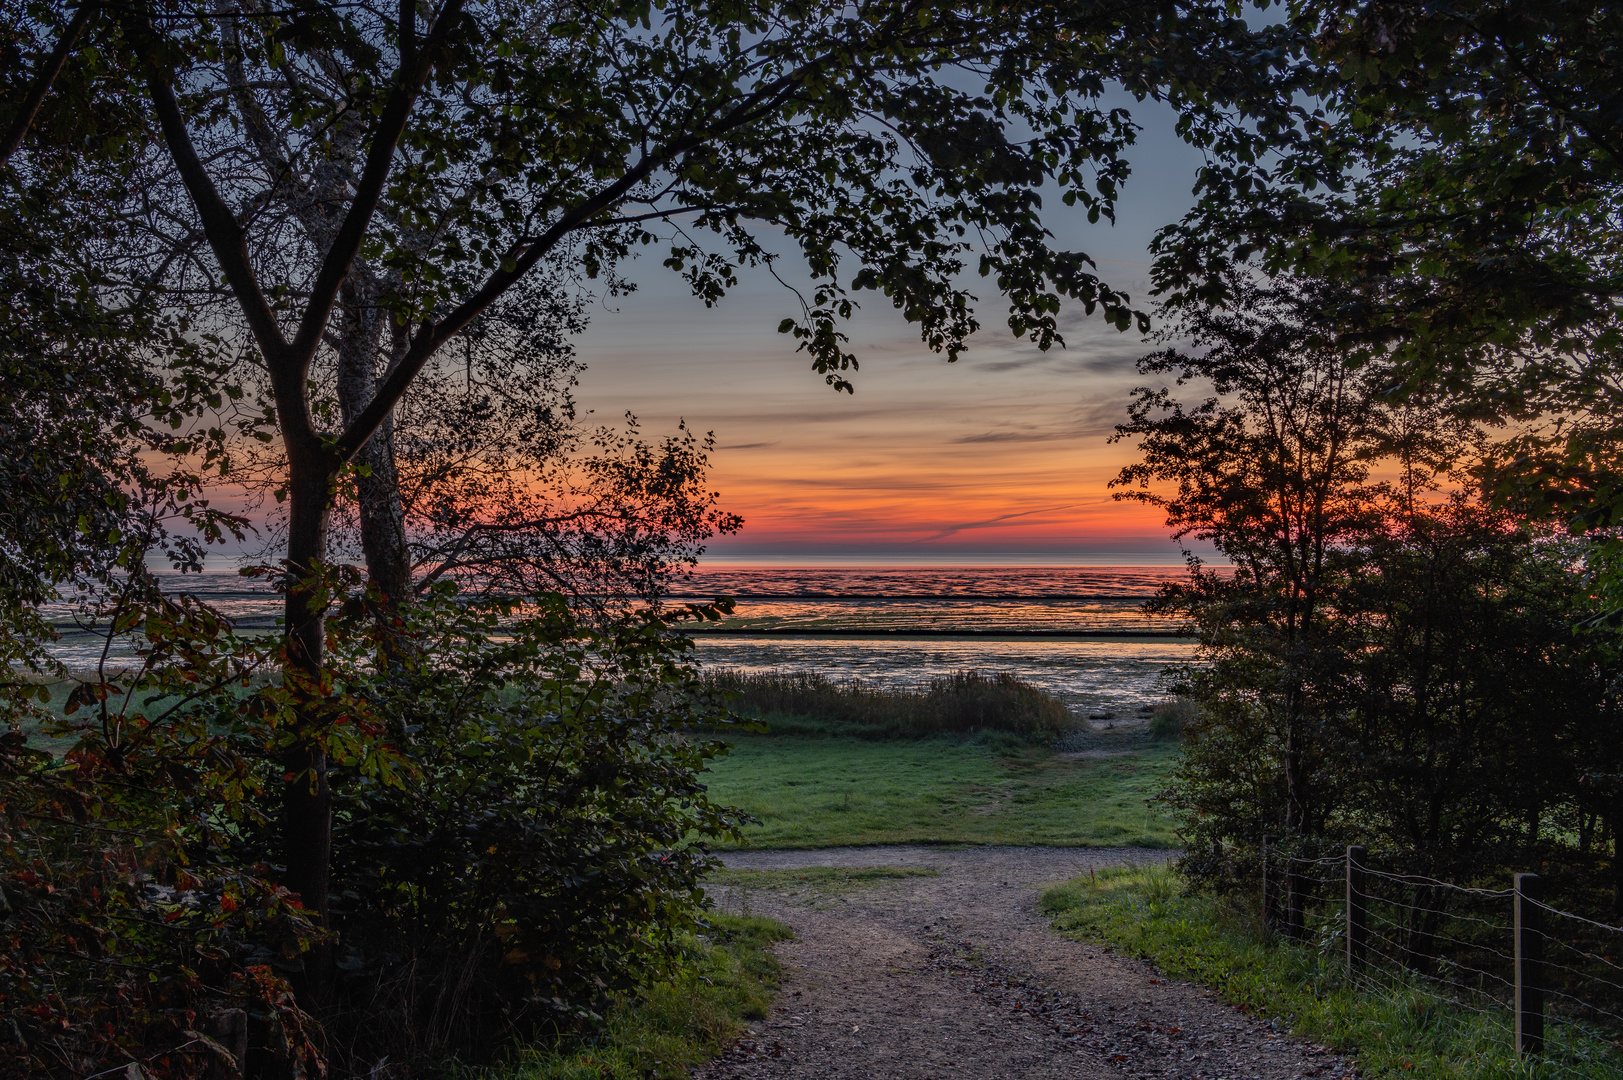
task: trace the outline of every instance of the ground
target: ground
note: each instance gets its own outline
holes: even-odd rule
[[[787,975],[770,1020],[757,1023],[723,1056],[694,1073],[697,1080],[914,1080],[929,1078],[1144,1080],[1287,1080],[1354,1076],[1346,1061],[1220,1003],[1199,987],[1163,979],[1144,963],[1056,936],[1034,908],[1041,888],[1103,867],[1165,858],[1165,851],[1124,848],[890,846],[793,851],[732,852],[712,888],[722,909],[769,915],[794,927],[796,939],[780,947]]]

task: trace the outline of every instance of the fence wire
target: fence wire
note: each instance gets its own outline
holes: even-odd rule
[[[1518,959],[1515,888],[1495,889],[1460,885],[1427,876],[1383,869],[1367,854],[1360,863],[1363,937],[1362,962],[1347,971],[1349,984],[1409,1008],[1452,1011],[1501,1053],[1516,1047]],[[1526,1062],[1527,1075],[1536,1080],[1623,1080],[1623,929],[1523,896],[1524,911],[1538,920],[1523,928],[1524,945],[1542,945],[1537,966],[1526,969],[1543,990],[1543,1050]],[[1273,848],[1265,853],[1265,913],[1276,928],[1346,956],[1348,856],[1297,855]]]

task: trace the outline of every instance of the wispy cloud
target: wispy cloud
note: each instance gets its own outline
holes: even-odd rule
[[[945,538],[964,531],[993,527],[1006,521],[1060,510],[1069,509],[1077,504],[1073,503],[1063,505],[1001,515],[986,520],[949,526],[936,534],[922,538],[916,543],[925,543]]]

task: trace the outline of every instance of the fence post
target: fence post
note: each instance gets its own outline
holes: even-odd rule
[[[1262,917],[1265,930],[1272,928],[1274,921],[1274,907],[1270,876],[1270,849],[1276,837],[1265,834],[1262,839]]]
[[[1305,902],[1302,875],[1291,858],[1287,857],[1286,871],[1284,876],[1285,894],[1285,903],[1284,918],[1286,936],[1294,940],[1300,940],[1305,934]]]
[[[1365,847],[1350,844],[1346,850],[1346,954],[1348,975],[1357,974],[1365,965],[1367,946],[1367,899],[1364,866],[1367,854]]]
[[[1542,885],[1538,875],[1529,873],[1514,874],[1515,980],[1515,1032],[1517,1053],[1524,1056],[1542,1053],[1544,1043],[1544,1003],[1543,940],[1541,912],[1536,902],[1542,898]]]

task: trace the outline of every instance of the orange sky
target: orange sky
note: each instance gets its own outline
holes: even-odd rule
[[[960,561],[977,557],[1033,563],[1178,561],[1178,547],[1167,539],[1159,514],[1137,503],[1113,502],[1106,484],[1131,457],[1131,448],[1106,443],[1139,379],[1132,362],[1152,347],[1135,333],[1122,334],[1076,311],[1066,319],[1069,348],[1044,354],[1006,332],[1006,309],[988,282],[973,280],[984,330],[954,366],[928,351],[882,296],[858,294],[865,307],[849,332],[861,364],[855,397],[831,392],[775,326],[798,311],[792,296],[763,272],[749,276],[716,309],[705,309],[654,257],[626,267],[640,291],[595,308],[579,353],[588,366],[578,396],[604,420],[634,410],[650,434],[671,428],[679,417],[719,438],[713,479],[726,507],[747,519],[743,535],[714,542],[712,554],[732,558]],[[1120,97],[1143,125],[1115,225],[1087,223],[1082,212],[1058,209],[1047,218],[1057,245],[1093,254],[1102,277],[1149,308],[1146,250],[1152,234],[1186,209],[1200,155],[1176,138],[1172,112]],[[788,277],[799,264],[786,255],[778,269]]]
[[[852,342],[862,362],[855,396],[833,393],[774,328],[793,301],[778,285],[751,283],[716,311],[671,290],[631,296],[613,310],[598,308],[580,351],[588,366],[580,390],[581,402],[606,420],[632,409],[652,434],[684,418],[695,430],[717,433],[714,484],[727,508],[747,518],[743,534],[711,545],[713,554],[734,558],[816,556],[891,560],[1031,557],[1027,561],[1155,561],[1178,558],[1155,510],[1112,500],[1106,484],[1133,455],[1129,447],[1106,442],[1138,380],[1131,361],[1149,349],[1136,333],[1124,334],[1084,319],[1069,329],[1070,348],[1045,354],[996,330],[983,332],[967,355],[952,366],[920,345],[908,325],[888,310],[866,312],[853,327]],[[1128,279],[1143,274],[1142,266],[1119,264],[1107,268]],[[985,322],[1001,325],[995,308]]]

